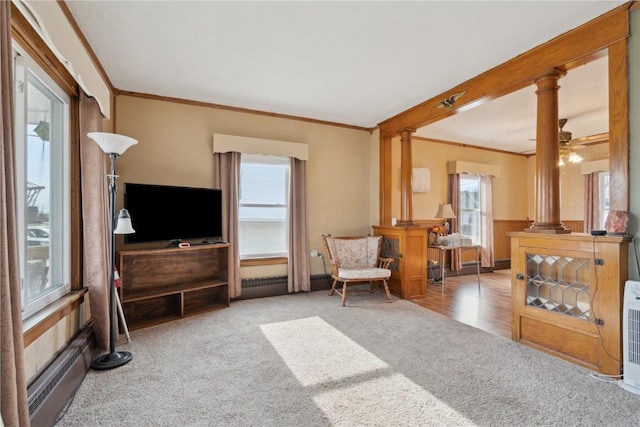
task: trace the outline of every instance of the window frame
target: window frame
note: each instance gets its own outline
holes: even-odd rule
[[[71,290],[71,273],[72,269],[71,252],[72,241],[71,236],[71,175],[72,125],[71,120],[73,101],[67,92],[21,46],[13,42],[13,52],[15,125],[14,136],[16,144],[16,170],[18,241],[23,320],[27,318],[68,294]],[[26,192],[28,179],[27,137],[28,109],[28,91],[30,85],[58,100],[61,104],[53,109],[51,120],[56,120],[59,126],[51,126],[50,149],[56,147],[49,154],[50,169],[49,184],[51,188],[53,201],[51,205],[49,259],[50,266],[49,281],[57,284],[54,290],[28,301],[27,276],[27,263],[29,247],[27,240],[28,229]]]
[[[291,166],[289,157],[242,153],[240,161],[240,174],[238,194],[239,194],[238,201],[238,226],[239,254],[241,262],[248,263],[252,260],[265,260],[270,259],[277,260],[279,264],[281,259],[288,258],[289,254],[289,239],[290,207]],[[285,251],[275,252],[264,252],[242,253],[242,222],[240,211],[242,207],[253,208],[264,208],[285,209],[284,232],[284,236]],[[285,203],[242,203],[242,169],[245,164],[279,165],[285,167],[284,189],[285,195]]]

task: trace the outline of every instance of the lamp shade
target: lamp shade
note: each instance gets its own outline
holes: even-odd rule
[[[569,161],[573,163],[578,163],[582,161],[584,159],[576,153],[572,151],[569,156]]]
[[[117,134],[101,132],[91,132],[86,135],[95,141],[106,154],[115,154],[120,155],[126,151],[130,147],[138,143],[136,139],[126,136]]]
[[[131,234],[136,233],[132,226],[130,215],[126,209],[121,209],[118,214],[117,223],[116,227],[113,234]]]
[[[451,204],[440,204],[437,211],[435,218],[444,218],[442,219],[451,218],[456,218],[456,217],[453,211]]]

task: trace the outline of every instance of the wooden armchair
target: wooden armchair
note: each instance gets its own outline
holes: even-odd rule
[[[389,267],[394,258],[380,258],[382,236],[370,237],[337,237],[323,236],[323,243],[330,262],[333,283],[330,294],[338,293],[342,298],[342,305],[345,306],[348,285],[365,283],[370,283],[369,292],[375,292],[374,283],[382,283],[388,302],[392,301],[387,281],[391,274]],[[341,289],[336,289],[336,284],[341,281],[343,285]]]

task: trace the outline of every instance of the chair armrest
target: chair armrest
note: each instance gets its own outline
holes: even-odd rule
[[[380,268],[389,269],[389,265],[396,260],[393,258],[387,258],[379,257],[378,262],[378,268]]]

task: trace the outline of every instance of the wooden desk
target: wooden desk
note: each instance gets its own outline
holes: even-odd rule
[[[475,261],[476,265],[477,277],[478,289],[480,289],[480,251],[481,245],[458,245],[452,246],[432,245],[428,245],[428,248],[433,249],[437,249],[439,252],[439,263],[441,282],[441,290],[444,294],[445,279],[446,275],[445,270],[445,255],[447,251],[452,251],[458,249],[462,250],[466,250],[475,249]]]

